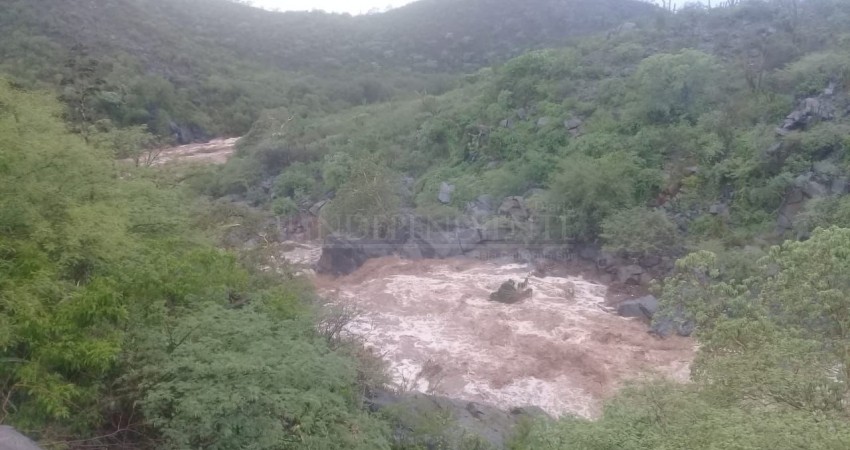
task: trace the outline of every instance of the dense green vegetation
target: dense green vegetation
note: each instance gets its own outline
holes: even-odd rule
[[[600,420],[540,420],[526,425],[510,444],[516,449],[849,448],[850,379],[850,196],[850,3],[841,0],[747,1],[716,9],[686,8],[674,15],[632,2],[574,2],[574,15],[560,16],[554,1],[490,3],[429,0],[376,17],[267,13],[222,0],[143,1],[123,0],[96,7],[90,2],[8,2],[0,15],[0,69],[10,81],[0,81],[0,424],[11,424],[54,448],[379,448],[482,447],[480,440],[453,437],[449,419],[420,426],[429,437],[399,437],[393,421],[363,410],[363,391],[382,379],[359,350],[317,330],[319,301],[305,281],[285,268],[270,273],[262,250],[240,248],[274,217],[295,216],[322,200],[325,223],[339,232],[389,231],[402,213],[443,220],[459,219],[478,196],[523,196],[534,220],[521,224],[529,240],[552,238],[594,244],[628,259],[677,258],[676,269],[656,285],[664,317],[696,323],[699,351],[690,384],[636,383],[609,402]],[[221,167],[152,171],[139,162],[146,149],[174,139],[246,133],[233,160]],[[558,35],[552,24],[568,20],[582,26]],[[444,182],[456,187],[449,202],[437,200]],[[512,220],[497,216],[489,226]],[[556,44],[563,48],[524,51]]]
[[[216,227],[215,214],[195,210],[195,227],[186,206],[195,202],[158,175],[115,164],[111,154],[86,144],[80,136],[69,133],[61,119],[61,107],[48,96],[21,91],[4,81],[0,85],[0,306],[0,420],[54,444],[116,445],[132,442],[158,448],[237,448],[250,441],[253,448],[389,448],[385,427],[360,410],[361,375],[348,350],[331,348],[328,340],[314,329],[312,292],[303,281],[256,271],[252,265],[214,247],[201,230]]]
[[[572,37],[602,31],[634,18],[648,15],[653,8],[634,0],[570,0],[567,5],[549,0],[535,0],[534,4],[506,2],[428,0],[383,15],[356,17],[318,13],[269,13],[228,0],[119,0],[100,5],[83,2],[12,0],[4,3],[0,24],[0,70],[22,85],[59,88],[63,92],[87,78],[99,81],[82,104],[90,111],[89,119],[102,127],[144,125],[158,137],[176,136],[183,143],[216,135],[241,135],[247,131],[263,109],[287,106],[292,114],[316,116],[357,105],[411,96],[416,92],[441,93],[452,87],[458,71],[476,69],[538,47],[562,43]],[[83,67],[92,72],[81,77]]]
[[[746,2],[734,7],[709,10],[692,8],[625,31],[585,40],[564,49],[536,51],[466,77],[457,91],[363,107],[318,119],[292,120],[281,130],[278,111],[254,125],[233,162],[209,176],[205,193],[239,196],[259,205],[283,201],[305,208],[332,192],[338,193],[323,211],[329,225],[339,224],[338,211],[386,217],[392,210],[440,219],[462,216],[469,202],[484,194],[494,197],[524,196],[536,220],[530,237],[551,237],[553,230],[579,242],[598,242],[627,258],[681,257],[677,271],[658,286],[665,317],[696,322],[700,347],[691,385],[638,384],[611,402],[598,422],[571,420],[533,423],[515,442],[515,448],[844,448],[850,445],[847,423],[846,323],[848,286],[840,277],[850,259],[847,229],[817,227],[847,226],[846,182],[850,124],[847,119],[850,60],[847,43],[850,15],[846,2],[813,1],[799,2]],[[350,194],[371,192],[379,178],[382,191],[400,199],[378,204]],[[357,176],[351,165],[362,160],[381,167],[382,176]],[[443,182],[455,185],[450,205],[441,204],[437,195]],[[800,208],[791,227],[776,218],[790,212],[790,205]],[[796,109],[806,118],[786,127],[782,121]],[[264,190],[265,178],[286,189]],[[363,231],[348,223],[340,232]],[[819,111],[802,109],[816,100]],[[296,161],[276,166],[268,161]]]

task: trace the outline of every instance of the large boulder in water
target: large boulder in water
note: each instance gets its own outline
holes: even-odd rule
[[[525,299],[530,298],[533,292],[531,288],[527,288],[527,280],[518,284],[517,284],[512,280],[508,280],[502,284],[498,290],[490,294],[490,300],[501,303],[510,304],[517,303]]]
[[[356,270],[370,258],[360,244],[356,241],[342,237],[334,236],[330,236],[325,239],[322,250],[322,254],[318,263],[318,272],[336,275],[345,275],[353,272]]]
[[[658,301],[656,297],[651,295],[624,301],[618,305],[617,312],[620,316],[629,317],[652,319],[658,309]]]
[[[7,426],[0,426],[0,450],[42,450],[36,443],[27,437],[19,433],[11,427]]]

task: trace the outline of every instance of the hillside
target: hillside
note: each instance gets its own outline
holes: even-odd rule
[[[511,448],[839,448],[849,445],[847,433],[830,434],[827,429],[846,430],[848,389],[847,281],[840,274],[848,269],[850,113],[850,3],[814,0],[800,3],[753,1],[716,9],[693,8],[557,49],[534,51],[464,79],[459,88],[442,94],[360,107],[315,119],[282,122],[285,111],[269,111],[241,141],[236,156],[226,166],[199,173],[191,182],[203,194],[249,202],[285,219],[317,216],[334,235],[326,240],[319,268],[331,274],[346,274],[371,257],[392,253],[412,257],[490,256],[492,248],[508,250],[501,255],[533,262],[566,254],[571,263],[589,263],[606,284],[655,294],[636,315],[654,317],[649,331],[660,337],[695,334],[700,346],[687,387],[661,382],[638,385],[610,401],[600,420],[538,421]]]
[[[320,13],[278,13],[261,10],[227,0],[121,0],[104,3],[49,0],[37,3],[19,0],[6,2],[0,21],[0,34],[6,37],[0,45],[0,69],[26,85],[51,86],[75,76],[68,69],[67,60],[97,61],[96,75],[105,81],[93,106],[98,114],[122,126],[143,124],[160,137],[178,133],[181,142],[217,135],[243,134],[263,109],[282,106],[297,107],[306,114],[326,113],[365,103],[373,103],[416,91],[440,93],[450,87],[453,73],[473,70],[506,59],[529,49],[562,44],[567,38],[606,31],[627,21],[639,20],[657,12],[649,5],[632,0],[575,0],[516,2],[497,0],[430,1],[418,2],[386,14],[358,17]]]
[[[38,11],[30,9],[29,2],[12,2],[4,32],[14,24],[16,29],[44,35],[59,43],[76,43],[110,52],[125,52],[142,60],[153,71],[165,75],[191,69],[184,64],[215,48],[229,56],[286,70],[327,69],[376,65],[435,71],[472,70],[501,61],[530,49],[563,44],[568,38],[606,31],[623,23],[650,17],[658,11],[650,5],[633,0],[536,0],[520,3],[501,0],[422,0],[380,15],[355,16],[321,13],[269,12],[226,0],[123,0],[101,4],[94,2],[63,2],[53,0],[40,3]]]

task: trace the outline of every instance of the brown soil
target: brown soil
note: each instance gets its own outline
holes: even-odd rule
[[[238,138],[229,138],[227,139],[214,139],[207,143],[199,143],[184,145],[163,150],[152,164],[156,166],[167,164],[178,163],[221,164],[226,163],[233,153]]]

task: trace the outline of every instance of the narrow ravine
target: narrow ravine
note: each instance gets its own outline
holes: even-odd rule
[[[348,333],[373,348],[389,362],[394,382],[403,388],[507,408],[530,405],[538,406],[554,416],[573,414],[591,418],[599,415],[602,403],[629,379],[651,376],[662,376],[686,382],[694,352],[694,341],[676,337],[661,340],[647,333],[646,325],[636,320],[624,319],[606,311],[603,306],[606,287],[577,277],[535,277],[527,265],[460,259],[412,261],[389,257],[370,260],[356,272],[340,278],[315,276],[318,289],[339,304],[357,311],[357,318],[347,329]],[[527,277],[533,296],[517,304],[507,305],[489,301],[488,296],[509,278],[520,281]],[[291,261],[302,264],[314,263],[320,253],[315,247],[300,246],[285,255]]]

